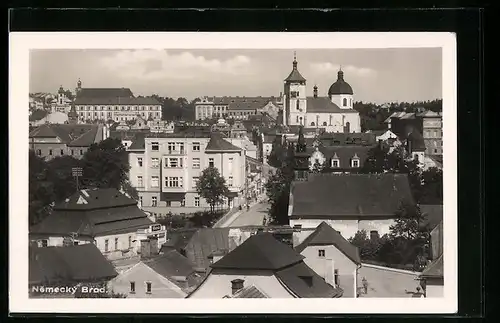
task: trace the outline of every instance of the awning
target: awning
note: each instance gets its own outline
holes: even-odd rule
[[[185,194],[187,193],[181,192],[167,192],[161,194],[161,200],[166,201],[181,201],[185,198]]]

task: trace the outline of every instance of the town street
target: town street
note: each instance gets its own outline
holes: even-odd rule
[[[229,220],[220,227],[237,227],[255,225],[262,225],[264,217],[267,215],[267,211],[269,207],[269,203],[266,201],[262,201],[250,207],[248,211],[244,210],[240,212],[233,218],[227,219]]]

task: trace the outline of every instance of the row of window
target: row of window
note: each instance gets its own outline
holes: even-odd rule
[[[360,162],[359,158],[354,158],[350,160],[350,167],[355,168],[361,167],[360,166]],[[334,168],[340,168],[340,160],[338,159],[332,159],[331,162],[331,167]],[[319,159],[317,159],[316,158],[315,163],[320,164]]]
[[[146,289],[146,293],[149,294],[153,293],[152,292],[152,283],[150,282],[145,282]],[[135,294],[136,290],[136,285],[134,281],[131,281],[130,284],[130,294]]]
[[[158,199],[156,196],[152,196],[151,201],[151,206],[153,207],[157,207],[158,205]],[[195,197],[194,200],[194,206],[196,207],[200,207],[200,197]],[[185,200],[184,198],[181,202],[181,207],[185,207]],[[140,195],[139,199],[141,206],[143,203],[143,197],[141,196]],[[166,201],[166,206],[169,207],[171,206],[171,201]]]
[[[79,112],[80,118],[84,118],[85,116],[89,118],[93,116],[94,117],[99,117],[105,118],[103,117],[112,118],[114,113],[110,112]],[[143,112],[139,114],[144,118],[150,115],[153,117],[160,117],[160,112],[156,112],[146,113]],[[115,117],[116,121],[120,121],[118,119],[119,117]],[[124,117],[120,117],[123,118],[121,119],[122,121]]]
[[[39,156],[43,155],[42,154],[41,148],[36,150],[36,155]],[[49,156],[53,156],[54,155],[54,151],[51,149],[49,149],[48,154]],[[65,155],[64,149],[60,149],[60,152],[59,152],[61,156],[64,155]],[[71,156],[75,155],[75,150],[73,149],[70,150],[70,154]],[[79,155],[82,156],[84,153],[84,151],[80,149],[79,151]]]
[[[105,239],[104,242],[104,252],[108,252],[110,251],[109,246],[109,239]],[[114,239],[114,249],[115,251],[119,250],[119,239],[120,238],[116,237]],[[128,247],[129,249],[132,248],[132,236],[128,236]]]
[[[183,168],[183,158],[165,158],[164,163],[164,168]],[[198,169],[201,167],[201,163],[200,158],[192,158],[192,169]],[[151,167],[156,168],[160,167],[160,159],[155,157],[151,158]],[[138,156],[137,161],[138,167],[143,167],[143,158]],[[214,167],[214,158],[209,158],[208,163],[209,167]],[[233,158],[229,158],[229,172],[232,172]]]
[[[225,113],[228,116],[241,116],[256,115],[257,113],[256,109],[251,111],[229,111]],[[197,115],[198,119],[201,119],[210,118],[211,115],[222,116],[223,113],[218,112],[208,113],[202,112],[198,112]]]
[[[182,188],[184,179],[183,177],[171,177],[169,176],[164,178],[164,187],[178,188]],[[153,188],[158,188],[159,186],[159,176],[151,176],[150,186]],[[144,187],[144,183],[143,176],[137,176],[137,186],[140,187]],[[199,180],[199,177],[193,177],[192,180],[192,188],[196,188],[197,184]],[[228,178],[228,182],[227,183],[229,187],[233,187],[233,176],[229,176]]]
[[[179,151],[180,153],[184,153],[184,143],[182,142],[168,142],[167,144],[167,148],[170,153]],[[197,152],[201,151],[200,150],[200,143],[198,142],[193,142],[192,147],[192,151]],[[159,151],[159,142],[152,142],[151,145],[151,150],[154,151]]]
[[[97,107],[91,106],[76,106],[76,110],[78,111],[82,110],[83,111],[133,111],[157,111],[161,110],[161,106],[95,106]]]

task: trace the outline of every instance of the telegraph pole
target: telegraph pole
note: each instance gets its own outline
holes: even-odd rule
[[[76,186],[77,192],[79,189],[79,180],[77,179],[83,175],[83,171],[81,167],[73,167],[72,170],[72,176],[75,177],[76,182]]]

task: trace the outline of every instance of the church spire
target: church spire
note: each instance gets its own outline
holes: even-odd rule
[[[342,70],[342,65],[340,65],[338,73],[338,81],[344,81],[344,72]]]
[[[294,51],[294,54],[293,67],[294,70],[297,70],[297,63],[298,65],[296,58],[296,51]]]

